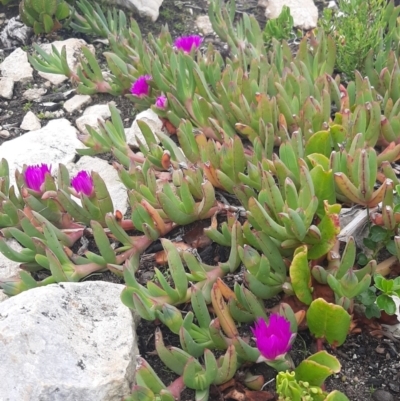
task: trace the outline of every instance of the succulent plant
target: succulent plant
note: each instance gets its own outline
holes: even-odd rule
[[[67,22],[72,13],[72,10],[67,2],[63,0],[22,0],[19,7],[22,21],[27,25],[33,27],[34,33],[37,34],[54,32],[62,27],[62,21],[64,21],[64,26]]]

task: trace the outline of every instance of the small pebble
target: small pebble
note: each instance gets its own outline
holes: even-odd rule
[[[372,400],[377,401],[394,401],[394,399],[392,395],[389,392],[382,390],[379,389],[375,391],[374,392],[372,395]]]
[[[5,139],[10,137],[10,135],[9,131],[5,130],[1,130],[0,132],[0,136],[1,138],[5,138]]]

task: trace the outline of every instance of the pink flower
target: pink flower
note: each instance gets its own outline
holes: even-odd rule
[[[263,318],[259,318],[252,329],[252,331],[255,337],[256,345],[262,355],[268,360],[274,360],[278,357],[286,353],[290,350],[291,346],[290,342],[293,334],[290,330],[290,322],[283,317],[277,314],[271,314],[268,325]]]
[[[87,196],[91,195],[93,191],[93,181],[91,175],[86,171],[79,171],[75,177],[71,179],[71,184],[72,186],[78,194],[83,194]]]
[[[175,40],[174,45],[178,50],[182,50],[187,53],[191,51],[194,46],[196,50],[199,46],[200,46],[203,40],[200,36],[196,35],[191,35],[187,36],[184,36],[180,37]]]
[[[160,95],[156,100],[155,105],[157,108],[164,109],[166,107],[167,101],[167,97],[163,95]]]
[[[27,167],[24,174],[25,182],[28,188],[33,190],[40,193],[40,189],[45,180],[46,173],[51,174],[50,166],[46,164],[41,164],[39,165],[33,165]]]
[[[148,81],[152,79],[153,78],[149,75],[142,75],[134,82],[130,90],[133,95],[140,97],[148,96],[150,92],[150,87],[148,83]]]

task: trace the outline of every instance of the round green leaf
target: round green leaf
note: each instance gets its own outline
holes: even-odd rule
[[[312,302],[307,312],[306,319],[307,317],[307,323],[311,333],[317,338],[325,338],[328,343],[335,346],[339,346],[343,344],[346,339],[350,327],[351,317],[341,306],[329,303],[322,298],[318,298]]]

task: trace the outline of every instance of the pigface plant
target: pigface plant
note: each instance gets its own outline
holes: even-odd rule
[[[248,372],[249,367],[262,371],[260,363],[277,370],[276,393],[280,400],[348,400],[343,393],[324,391],[324,379],[340,371],[340,361],[322,349],[324,341],[332,349],[342,346],[350,332],[359,329],[356,302],[393,314],[393,300],[399,293],[397,276],[390,268],[400,258],[398,200],[392,190],[399,184],[395,164],[400,158],[400,95],[398,91],[397,24],[387,10],[398,13],[391,2],[368,28],[390,47],[378,46],[376,57],[374,43],[368,35],[369,48],[355,64],[365,65],[366,77],[353,69],[355,61],[344,57],[343,50],[352,36],[341,26],[315,30],[289,44],[293,21],[286,7],[278,19],[269,21],[264,30],[251,15],[236,16],[235,2],[212,1],[208,12],[215,31],[227,45],[229,55],[222,55],[210,42],[195,34],[173,38],[165,26],[158,36],[143,37],[135,20],[128,22],[123,11],[104,12],[99,6],[80,0],[71,27],[86,34],[94,33],[109,40],[110,50],[104,53],[107,71],[103,70],[95,55],[84,47],[76,72],[68,65],[65,48],[47,53],[37,45],[29,60],[37,70],[66,75],[81,94],[105,93],[128,98],[137,111],[151,108],[162,122],[164,129],[155,133],[145,121],[136,121],[142,135],[133,146],[128,144],[124,121],[115,105],[109,104],[111,119],[77,136],[85,146],[76,152],[89,157],[109,153],[119,178],[126,189],[129,208],[125,214],[116,209],[101,172],[81,171],[70,174],[66,167],[41,164],[23,167],[12,180],[7,160],[0,161],[0,253],[21,264],[21,280],[1,283],[6,293],[10,295],[51,283],[80,280],[93,273],[113,272],[126,282],[120,300],[144,319],[155,324],[155,353],[175,376],[173,383],[164,383],[144,359],[139,359],[130,401],[177,400],[185,387],[193,391],[195,400],[212,400],[216,391],[226,397],[230,388],[251,400],[251,391],[263,391],[264,377]],[[290,356],[299,330],[308,329],[316,342],[318,352],[295,364]],[[367,231],[343,235],[342,209],[363,209]],[[37,12],[36,30],[55,30],[54,12]],[[141,281],[142,269],[151,263],[152,280]],[[176,346],[168,346],[166,332],[177,337]],[[386,249],[391,250],[392,257],[377,264]],[[24,248],[18,253],[10,244],[13,238]],[[343,18],[358,19],[350,10]],[[78,250],[77,240],[89,245]],[[38,281],[37,272],[43,273],[45,278]],[[338,65],[345,76],[336,75]],[[188,234],[195,230],[194,241]]]

